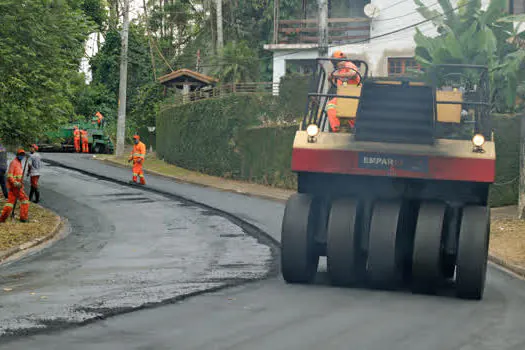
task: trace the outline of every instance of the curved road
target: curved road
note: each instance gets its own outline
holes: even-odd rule
[[[114,317],[82,327],[49,334],[26,337],[6,344],[6,349],[261,349],[344,349],[389,350],[423,349],[428,350],[497,350],[525,350],[525,283],[491,266],[488,272],[487,286],[484,299],[480,302],[465,301],[445,296],[429,296],[413,295],[406,292],[386,292],[356,289],[343,289],[326,286],[321,279],[315,286],[286,285],[279,276],[243,286],[194,297],[178,304],[140,311]],[[174,182],[149,176],[149,187],[187,197],[236,214],[278,239],[284,204]],[[128,171],[68,155],[53,155],[49,157],[105,176],[126,180],[129,176]]]

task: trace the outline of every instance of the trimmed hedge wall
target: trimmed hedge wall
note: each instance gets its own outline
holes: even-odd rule
[[[261,127],[248,129],[240,133],[239,138],[239,146],[241,154],[242,163],[241,170],[241,178],[248,181],[278,187],[295,189],[297,185],[296,175],[291,170],[291,160],[294,135],[298,128],[297,126],[289,126],[283,127],[278,126],[274,127]]]
[[[259,125],[263,119],[272,119],[278,111],[278,101],[271,96],[251,95],[232,95],[224,98],[203,100],[183,105],[163,111],[157,120],[157,154],[168,162],[189,169],[217,176],[240,178],[241,158],[237,142],[239,133],[249,127]]]
[[[493,121],[494,136],[496,145],[496,182],[491,186],[490,195],[490,203],[493,207],[517,204],[519,185],[519,169],[520,117],[494,116]]]

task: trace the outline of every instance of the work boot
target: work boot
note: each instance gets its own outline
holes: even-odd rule
[[[27,219],[20,219],[20,222],[23,223],[27,223],[30,221]]]
[[[40,193],[39,189],[35,189],[35,203],[39,203],[40,199]]]

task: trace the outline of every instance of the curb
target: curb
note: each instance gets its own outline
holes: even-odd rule
[[[504,268],[517,275],[520,279],[525,279],[525,268],[518,266],[508,262],[503,259],[498,257],[491,254],[490,255],[489,253],[488,260],[497,265]]]
[[[0,266],[6,262],[9,258],[16,254],[26,252],[30,249],[40,245],[56,237],[62,231],[65,226],[66,220],[59,216],[55,215],[57,222],[51,232],[44,236],[35,239],[4,251],[0,251]],[[18,257],[21,258],[22,256]]]
[[[163,174],[153,170],[144,169],[144,173],[154,175],[181,183],[194,185],[206,188],[211,188],[219,191],[233,193],[247,196],[252,197],[261,198],[269,200],[278,201],[276,202],[286,203],[287,199],[288,198],[284,198],[270,195],[262,194],[254,194],[254,193],[222,188],[211,185],[201,183],[201,182],[183,179],[175,176]],[[126,169],[128,168],[124,165],[114,161],[105,159],[95,159],[98,161],[105,162],[117,167]]]

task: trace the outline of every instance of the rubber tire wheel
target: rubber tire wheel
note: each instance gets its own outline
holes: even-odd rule
[[[458,245],[456,286],[458,298],[480,300],[483,296],[486,278],[490,225],[490,208],[483,206],[468,206],[463,209]]]
[[[399,220],[402,208],[402,201],[379,201],[374,204],[370,226],[368,250],[367,271],[367,277],[368,281],[373,287],[381,289],[394,289],[402,280],[401,257],[400,246],[398,240],[398,232]]]
[[[364,268],[364,262],[360,264],[358,244],[357,238],[358,234],[356,227],[356,223],[358,215],[358,201],[354,199],[340,199],[332,202],[327,229],[327,246],[326,251],[328,272],[332,283],[337,286],[348,286],[353,284],[359,280],[363,276]]]
[[[315,245],[314,232],[315,228],[313,222],[316,214],[312,196],[305,194],[296,193],[289,198],[286,205],[283,219],[281,237],[281,270],[284,280],[289,283],[310,283],[314,278],[317,272],[319,257]]]
[[[93,153],[97,154],[101,153],[101,147],[100,145],[96,145],[93,149]]]
[[[445,221],[446,204],[441,203],[422,202],[420,208],[416,226],[412,259],[412,290],[417,293],[434,294],[438,286],[443,279],[442,272],[441,246]]]
[[[455,267],[456,269],[455,260],[455,256],[448,255],[445,255],[442,260],[442,274],[445,279],[450,279],[454,277]]]

